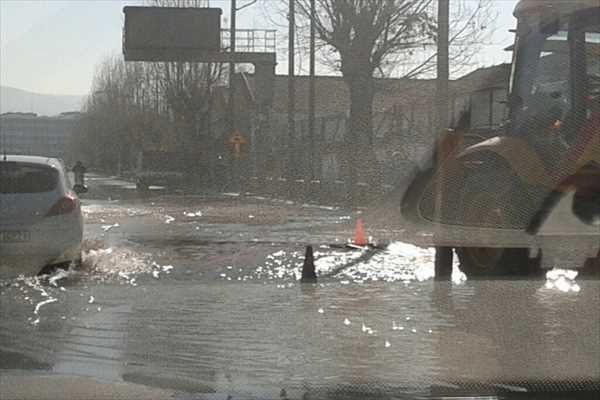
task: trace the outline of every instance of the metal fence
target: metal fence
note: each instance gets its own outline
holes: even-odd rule
[[[272,53],[276,52],[276,30],[262,29],[236,29],[235,34],[235,43],[237,52],[264,53]],[[230,49],[231,45],[231,32],[227,29],[221,29],[221,45],[223,49]]]

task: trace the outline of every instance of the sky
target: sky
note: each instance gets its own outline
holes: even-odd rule
[[[121,54],[123,7],[127,5],[139,5],[143,0],[0,0],[0,85],[14,87],[39,93],[84,95],[89,92],[96,66],[107,56]],[[485,46],[475,60],[482,66],[497,64],[509,60],[509,54],[500,50],[512,42],[514,36],[507,31],[516,25],[511,13],[517,0],[494,0],[494,6],[498,13],[494,34],[491,39],[491,44]],[[270,10],[267,2],[246,8],[239,13],[237,19],[238,28],[273,28],[265,18],[265,10]],[[210,6],[223,8],[222,27],[227,27],[229,12],[229,0],[210,0]],[[286,73],[285,56],[281,53],[278,57],[277,73]],[[238,0],[238,6],[244,4],[245,0]]]

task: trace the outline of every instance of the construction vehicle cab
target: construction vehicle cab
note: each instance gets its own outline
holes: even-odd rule
[[[426,226],[433,232],[434,245],[454,247],[459,257],[462,270],[469,275],[501,275],[528,271],[532,266],[577,268],[599,262],[600,230],[600,0],[541,1],[537,0],[522,0],[514,10],[518,21],[514,46],[508,97],[508,119],[487,139],[474,142],[467,132],[447,132],[439,139],[430,169],[424,171],[412,182],[403,199],[402,212],[406,219],[421,227]]]

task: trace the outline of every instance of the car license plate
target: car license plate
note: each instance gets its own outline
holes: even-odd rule
[[[0,242],[5,243],[29,242],[31,238],[30,237],[30,231],[0,231]]]

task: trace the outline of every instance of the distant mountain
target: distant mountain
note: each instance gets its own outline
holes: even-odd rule
[[[69,95],[59,95],[41,94],[15,88],[4,86],[0,86],[0,113],[13,112],[31,112],[48,116],[56,115],[62,112],[73,111],[80,111],[85,96]]]

